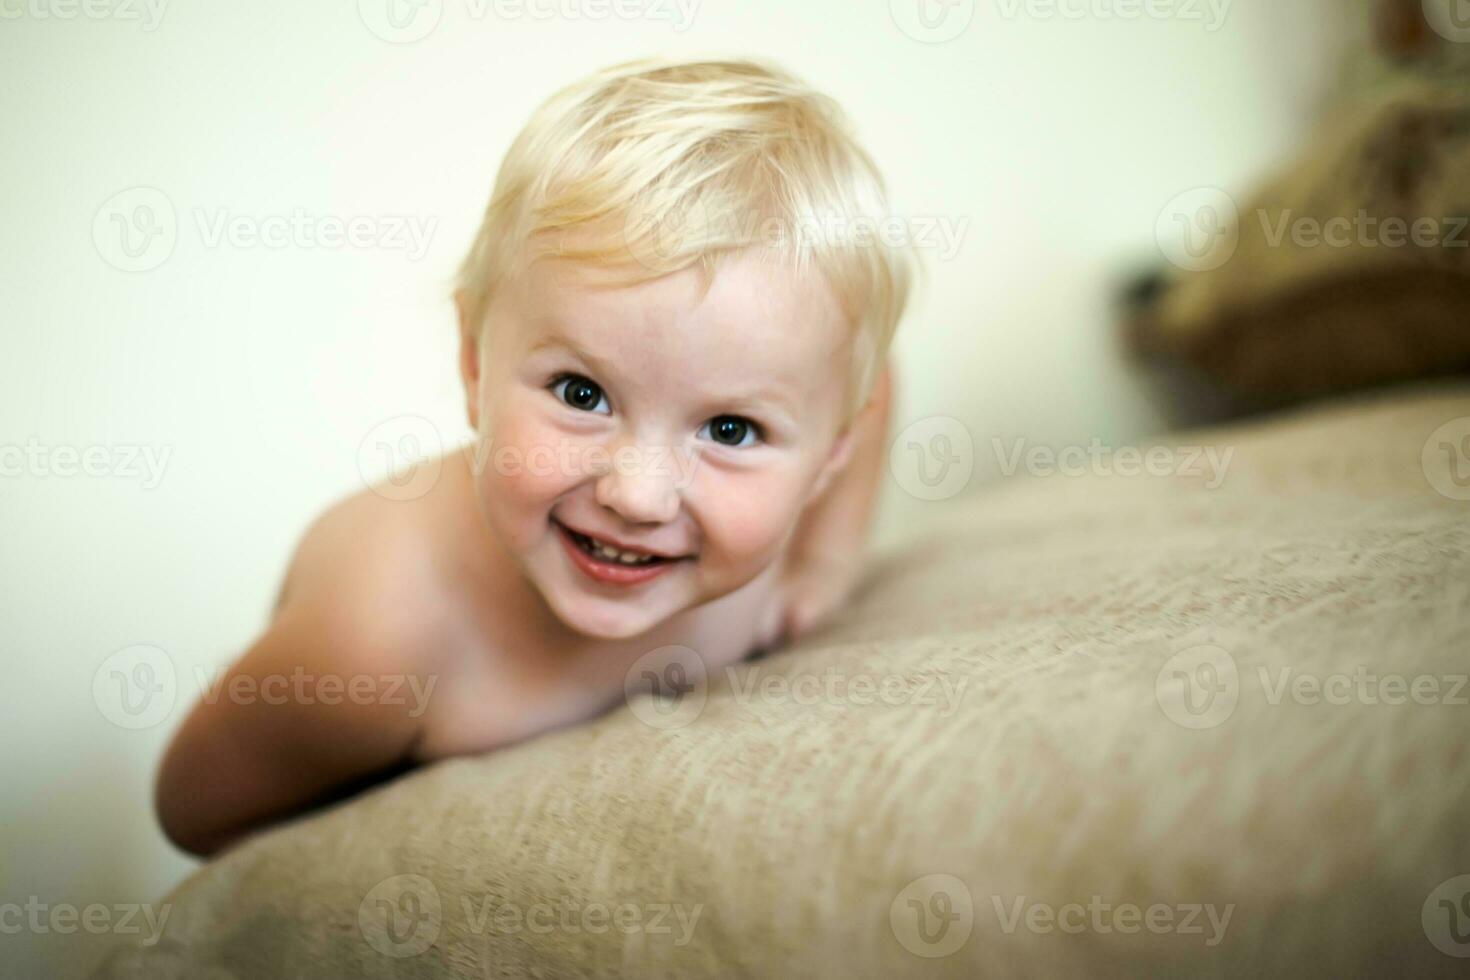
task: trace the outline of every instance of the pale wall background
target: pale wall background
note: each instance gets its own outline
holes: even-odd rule
[[[358,447],[379,422],[406,413],[426,416],[449,440],[462,434],[447,283],[483,208],[498,160],[535,102],[592,67],[649,53],[760,54],[784,63],[844,102],[888,177],[899,212],[969,224],[955,255],[929,255],[931,286],[917,298],[899,340],[900,425],[939,414],[960,420],[976,448],[967,493],[998,475],[991,437],[1058,444],[1132,440],[1161,424],[1111,343],[1106,304],[1120,274],[1157,258],[1154,222],[1174,194],[1203,184],[1239,189],[1293,145],[1324,93],[1342,17],[1331,0],[1237,0],[1219,21],[1108,18],[1108,3],[1079,20],[1039,16],[1006,0],[933,4],[930,15],[973,19],[946,43],[921,43],[897,26],[917,23],[910,0],[702,0],[685,30],[657,21],[476,17],[473,0],[424,0],[437,28],[414,43],[386,43],[366,25],[387,23],[381,1],[168,2],[159,20],[61,18],[67,0],[3,0],[0,23],[0,447],[102,448],[119,468],[126,446],[169,454],[157,486],[146,476],[44,476],[33,464],[0,479],[0,758],[0,904],[154,903],[193,866],[164,842],[150,811],[150,781],[164,741],[197,693],[194,669],[213,670],[237,654],[262,624],[292,543],[314,512],[363,484]],[[221,215],[255,220],[298,210],[317,218],[404,215],[435,223],[421,256],[395,249],[210,245],[206,226]],[[78,973],[112,937],[26,930],[0,936],[0,974]],[[114,652],[140,642],[166,650],[180,679],[175,702],[153,701],[152,716],[118,715]],[[177,233],[171,254],[143,251],[131,273],[115,219],[148,219],[140,203]],[[890,479],[884,491],[883,541],[935,510]]]

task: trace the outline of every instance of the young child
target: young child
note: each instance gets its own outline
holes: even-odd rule
[[[157,807],[165,833],[184,850],[208,855],[251,831],[428,760],[496,748],[600,713],[623,697],[625,675],[645,653],[673,644],[691,648],[711,674],[756,650],[803,632],[839,607],[856,578],[880,469],[889,399],[885,353],[909,291],[909,252],[870,233],[887,214],[882,181],[831,101],[779,70],[746,61],[638,62],[607,69],[556,94],[536,112],[507,154],[456,292],[461,342],[459,365],[475,444],[445,456],[433,489],[411,501],[369,490],[331,507],[306,532],[289,567],[273,622],[174,736],[157,779]],[[428,693],[426,698],[345,696],[361,682]],[[237,682],[260,696],[231,697]]]

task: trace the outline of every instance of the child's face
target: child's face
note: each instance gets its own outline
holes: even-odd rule
[[[586,635],[617,639],[642,633],[673,615],[724,595],[750,582],[779,556],[803,508],[845,462],[848,441],[842,415],[850,352],[849,329],[823,276],[802,277],[746,253],[723,265],[703,298],[695,268],[633,286],[595,286],[562,262],[540,261],[502,290],[488,314],[483,345],[467,342],[462,362],[471,420],[482,438],[476,478],[478,500],[488,524],[561,620]],[[630,565],[599,550],[587,538],[662,558]]]

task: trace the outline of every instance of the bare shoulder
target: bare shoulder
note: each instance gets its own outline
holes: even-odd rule
[[[312,522],[295,549],[272,623],[196,704],[165,754],[156,789],[160,820],[169,836],[187,850],[209,854],[258,826],[320,803],[341,788],[406,763],[428,731],[427,703],[446,646],[441,640],[454,607],[444,582],[444,536],[433,520],[444,500],[398,501],[367,491],[334,503]]]
[[[426,666],[419,661],[442,648],[440,632],[453,602],[443,570],[455,561],[443,551],[454,544],[453,536],[442,533],[444,507],[451,505],[447,494],[433,492],[412,500],[393,499],[369,488],[335,502],[314,519],[302,535],[286,571],[275,610],[278,617],[289,609],[298,616],[304,607],[333,637],[333,645],[352,648],[359,657],[395,661],[392,665],[404,669]]]

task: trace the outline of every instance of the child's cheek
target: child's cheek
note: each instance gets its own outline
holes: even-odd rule
[[[528,424],[516,427],[506,432],[503,438],[496,439],[495,444],[506,464],[505,475],[521,488],[520,495],[535,497],[541,494],[542,488],[557,486],[563,474],[558,464],[557,447],[558,441],[556,432],[548,427]]]
[[[707,474],[709,478],[699,488],[699,507],[705,540],[716,547],[724,560],[733,565],[759,564],[763,566],[775,558],[781,545],[799,517],[802,485],[795,473],[774,472],[766,474]]]
[[[521,529],[539,534],[547,508],[560,496],[576,485],[576,458],[563,432],[524,414],[507,413],[497,416],[489,441],[480,447],[483,468],[478,481],[482,492],[508,518],[530,522],[536,526]]]

